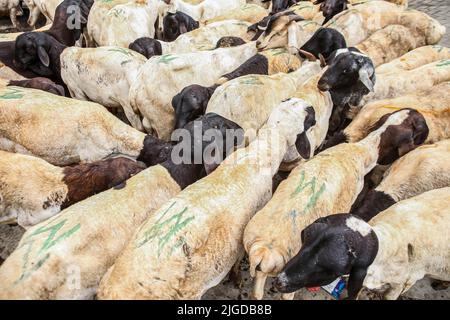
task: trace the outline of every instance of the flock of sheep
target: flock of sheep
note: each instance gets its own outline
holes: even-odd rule
[[[32,28],[42,13],[49,24],[32,32],[0,34],[0,224],[18,224],[27,229],[15,251],[0,265],[0,299],[200,299],[207,290],[219,284],[247,255],[254,283],[253,298],[263,299],[266,277],[275,277],[276,288],[289,300],[298,289],[327,285],[342,276],[347,278],[348,299],[356,299],[363,288],[382,292],[386,299],[396,299],[424,277],[450,282],[450,49],[439,45],[446,28],[424,13],[407,8],[407,1],[327,0],[315,1],[271,0],[23,0],[30,12],[28,22]],[[20,0],[0,1],[1,12],[8,12],[15,26]],[[177,132],[185,133],[194,140],[187,142]],[[206,138],[210,131],[218,135]]]

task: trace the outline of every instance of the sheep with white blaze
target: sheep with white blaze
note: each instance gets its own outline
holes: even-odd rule
[[[426,121],[429,128],[429,133],[425,143],[434,143],[444,139],[450,139],[450,98],[448,94],[450,87],[450,82],[447,81],[432,87],[428,90],[401,96],[391,99],[380,100],[369,103],[362,108],[347,127],[330,138],[324,146],[324,148],[330,147],[343,142],[356,142],[366,137],[369,131],[376,123],[382,117],[394,111],[409,107],[414,106],[416,110],[422,114]]]
[[[392,156],[399,148],[405,153],[424,141],[413,141],[411,136],[427,131],[425,120],[419,113],[410,109],[394,113],[378,128],[363,140],[357,143],[342,144],[320,153],[308,161],[303,162],[292,171],[288,178],[281,183],[272,198],[263,209],[258,212],[247,225],[244,234],[244,246],[249,256],[251,277],[255,277],[254,296],[259,299],[263,298],[264,286],[267,276],[276,276],[284,266],[299,250],[301,243],[300,232],[317,218],[340,212],[348,212],[363,187],[365,175],[373,169],[377,163],[386,164],[397,159]],[[403,131],[410,132],[410,136],[404,136]]]
[[[363,287],[383,293],[385,299],[394,300],[407,291],[418,281],[426,276],[439,280],[450,281],[450,236],[448,230],[450,223],[450,187],[433,190],[400,202],[379,214],[368,223],[358,217],[348,214],[338,214],[317,220],[302,232],[303,246],[298,255],[291,260],[277,279],[276,285],[282,292],[291,292],[300,288],[326,284],[332,281],[339,276],[349,274],[348,287],[348,298],[355,299]]]
[[[90,196],[119,185],[132,176],[145,169],[145,165],[126,158],[122,157],[86,164],[80,164],[75,166],[62,168],[54,166],[41,159],[31,156],[0,151],[0,186],[1,204],[3,208],[0,218],[0,223],[15,221],[23,227],[30,227],[55,215],[65,208]]]
[[[0,298],[5,299],[92,299],[95,295],[101,278],[112,264],[141,223],[159,207],[181,190],[164,166],[157,165],[145,170],[128,180],[125,185],[97,194],[64,210],[60,214],[27,230],[17,248],[0,267]]]
[[[388,169],[379,185],[374,189],[369,191],[362,202],[357,208],[353,208],[350,213],[368,221],[379,213],[394,204],[402,200],[407,199],[431,190],[447,187],[450,187],[450,140],[446,139],[438,142],[434,144],[421,146],[407,154],[398,160]]]
[[[187,188],[165,204],[144,223],[113,266],[102,280],[98,295],[99,299],[200,299],[208,289],[218,284],[228,273],[239,257],[242,250],[242,235],[246,224],[252,216],[271,196],[272,180],[288,148],[301,144],[306,137],[302,134],[314,124],[314,111],[308,104],[299,99],[291,99],[276,107],[264,127],[260,130],[257,138],[248,147],[239,149],[232,154],[210,175]]]
[[[170,54],[151,58],[143,65],[130,89],[129,97],[132,108],[139,111],[144,118],[142,123],[147,132],[154,132],[156,136],[164,140],[169,140],[175,124],[174,113],[171,103],[172,98],[185,87],[192,84],[196,84],[204,86],[211,86],[223,75],[234,70],[251,57],[257,53],[255,43],[249,43],[241,46],[229,48],[222,48],[210,51],[204,51],[175,55]]]

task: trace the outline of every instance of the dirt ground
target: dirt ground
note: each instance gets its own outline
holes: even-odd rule
[[[251,299],[252,283],[252,279],[248,271],[248,265],[247,261],[242,261],[240,268],[241,283],[240,286],[226,278],[217,286],[211,289],[204,295],[203,299],[223,299],[244,300]],[[447,0],[410,0],[410,7],[416,9],[426,12],[438,20],[446,26],[448,31],[441,44],[446,46],[450,46],[450,2]],[[427,299],[450,300],[450,288],[442,290],[436,290],[431,287],[432,280],[425,278],[417,283],[413,288],[400,297],[400,299]],[[24,231],[21,227],[8,225],[0,225],[0,265],[16,247]],[[310,292],[305,289],[298,291],[295,297],[296,300],[328,300],[335,299],[323,290],[316,292]],[[273,286],[271,279],[268,279],[265,291],[265,299],[280,299],[280,295]],[[8,17],[0,17],[0,33],[9,32],[16,32],[9,23]],[[26,17],[20,17],[21,32],[28,30],[26,23]],[[379,299],[376,295],[370,293],[364,292],[362,296],[363,299]],[[45,20],[41,19],[39,25],[43,24]]]

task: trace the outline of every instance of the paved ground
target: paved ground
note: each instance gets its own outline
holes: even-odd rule
[[[409,0],[409,7],[415,9],[422,11],[428,14],[437,20],[447,28],[447,32],[443,39],[441,40],[441,44],[445,46],[450,46],[450,0]]]

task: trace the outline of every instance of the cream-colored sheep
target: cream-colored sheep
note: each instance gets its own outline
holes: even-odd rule
[[[381,65],[376,68],[376,74],[394,73],[401,72],[407,70],[411,70],[430,63],[440,60],[446,59],[450,59],[450,49],[439,45],[430,45],[417,48],[390,62]]]
[[[74,205],[63,211],[57,216],[27,230],[17,248],[0,267],[0,299],[90,299],[94,297],[101,278],[112,264],[142,222],[164,203],[179,192],[180,188],[164,167],[158,165],[147,169],[128,180],[122,189],[112,189],[96,195]]]
[[[412,107],[421,113],[425,118],[429,129],[429,133],[425,143],[434,143],[444,139],[450,138],[450,97],[448,93],[450,89],[450,82],[444,82],[438,85],[433,86],[428,90],[398,97],[392,99],[388,99],[371,102],[363,107],[352,121],[343,132],[348,142],[356,142],[364,138],[367,134],[369,130],[383,115],[405,108]]]
[[[363,285],[369,289],[378,289],[389,288],[383,298],[395,300],[403,293],[410,289],[416,282],[426,276],[436,279],[446,281],[450,281],[450,233],[448,232],[450,223],[450,187],[430,191],[409,199],[401,201],[379,214],[368,223],[378,239],[378,251],[374,261],[369,267]]]
[[[402,95],[414,93],[430,89],[434,86],[440,83],[450,81],[450,59],[445,59],[433,62],[411,70],[406,70],[393,73],[382,73],[377,76],[377,80],[374,87],[374,91],[363,97],[359,105],[363,106],[370,102],[382,99],[394,98]]]
[[[298,88],[307,80],[322,71],[318,62],[312,63],[306,62],[297,70],[287,74],[281,73],[270,76],[264,75],[249,75],[237,78],[227,82],[215,90],[207,106],[206,113],[215,113],[238,124],[243,129],[247,132],[249,137],[257,132],[267,120],[273,109],[284,100],[288,98],[293,97]]]
[[[298,55],[294,55],[289,53],[287,49],[283,48],[278,48],[274,49],[265,50],[258,53],[264,55],[268,60],[268,66],[269,64],[268,73],[269,75],[273,75],[281,72],[283,73],[287,73],[298,70],[301,67],[302,63]]]
[[[257,138],[248,147],[239,149],[225,160],[212,174],[192,185],[170,200],[145,222],[101,282],[98,296],[102,299],[200,299],[204,292],[217,284],[225,277],[237,260],[242,250],[242,236],[245,226],[257,209],[266,203],[271,196],[272,176],[276,173],[288,147],[294,146],[298,134],[303,132],[304,124],[308,116],[308,104],[299,99],[293,99],[283,103],[276,107],[264,127],[260,130]]]
[[[259,299],[263,298],[264,286],[267,276],[276,276],[284,266],[299,250],[301,246],[300,234],[304,228],[320,217],[342,212],[348,212],[352,204],[364,186],[364,176],[374,168],[379,158],[382,135],[389,126],[402,124],[410,115],[410,111],[404,110],[393,115],[378,129],[358,143],[341,144],[320,153],[310,160],[302,163],[292,171],[288,178],[282,182],[268,204],[253,217],[247,226],[244,233],[244,246],[249,256],[250,272],[255,279],[254,296]]]
[[[174,111],[171,102],[172,98],[185,87],[192,84],[196,84],[204,86],[211,86],[223,75],[232,71],[258,52],[254,42],[231,48],[222,48],[210,51],[204,51],[175,55],[171,54],[153,57],[147,61],[141,69],[130,90],[130,102],[133,109],[139,110],[144,118],[143,123],[145,129],[164,140],[169,140],[175,124]]]
[[[123,157],[99,161],[92,164],[82,164],[71,167],[62,168],[54,166],[41,159],[31,156],[0,151],[0,200],[2,208],[0,212],[0,223],[15,221],[23,227],[29,227],[45,220],[55,215],[65,208],[90,196],[120,184],[130,177],[144,169],[144,165]]]
[[[83,162],[91,162],[100,160],[112,154],[122,154],[137,157],[143,147],[145,134],[132,128],[115,117],[102,106],[95,103],[66,98],[39,90],[11,86],[7,87],[1,86],[0,91],[0,149],[7,151],[37,156],[55,165],[68,165]]]

